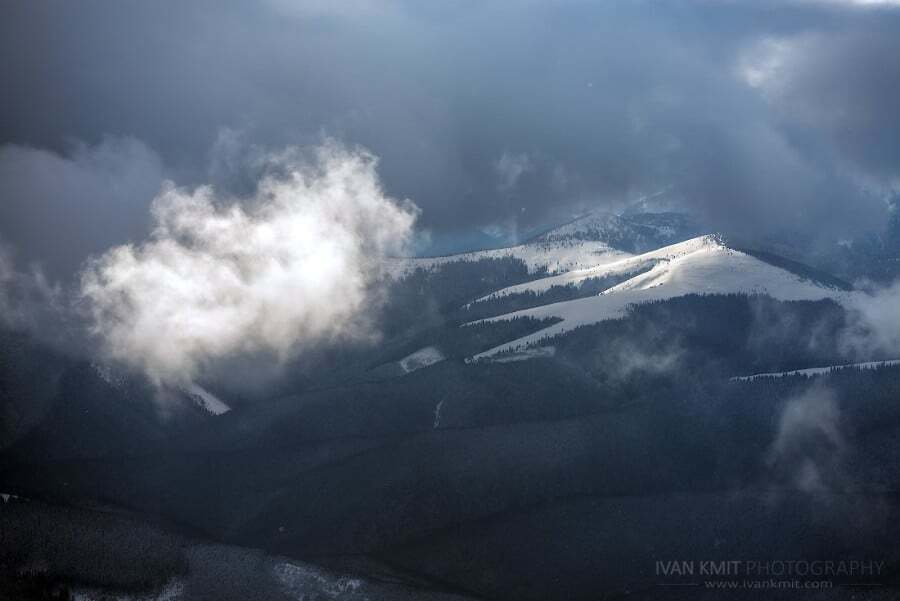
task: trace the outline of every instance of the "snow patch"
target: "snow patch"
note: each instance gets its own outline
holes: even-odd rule
[[[196,384],[191,384],[185,390],[197,403],[201,407],[214,415],[218,416],[230,411],[230,407],[220,399],[208,391]]]
[[[507,363],[516,362],[539,358],[549,358],[555,356],[556,350],[554,346],[545,346],[543,347],[535,347],[522,350],[493,357],[492,361],[498,363]]]
[[[441,400],[436,406],[434,410],[434,417],[433,428],[435,429],[439,428],[443,406],[444,406],[445,400]]]
[[[437,363],[445,359],[444,354],[437,348],[433,346],[429,346],[418,350],[402,359],[398,362],[404,373],[409,373]]]
[[[113,594],[107,591],[96,589],[80,589],[72,591],[73,597],[73,601],[177,601],[184,598],[184,584],[181,580],[173,579],[158,592],[129,594],[125,593],[119,594]]]
[[[276,564],[273,570],[277,579],[284,589],[298,599],[319,598],[316,593],[322,594],[326,599],[345,599],[357,592],[364,584],[363,580],[355,578],[343,577],[330,577],[310,567],[288,562]]]
[[[884,361],[876,361],[836,365],[787,371],[779,372],[771,372],[742,376],[731,377],[729,381],[752,381],[762,378],[778,378],[798,375],[811,376],[823,375],[850,368],[863,369],[874,369],[900,365],[900,360],[888,360]]]

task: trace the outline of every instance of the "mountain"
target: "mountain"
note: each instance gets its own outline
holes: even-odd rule
[[[396,279],[418,269],[428,270],[453,262],[474,262],[485,259],[515,258],[524,262],[530,273],[560,273],[618,261],[637,253],[643,252],[682,240],[698,233],[697,226],[689,216],[679,213],[640,213],[629,215],[621,215],[605,212],[592,212],[540,234],[519,245],[507,248],[475,251],[438,257],[403,258],[389,260],[387,269]]]
[[[0,449],[7,457],[30,462],[82,460],[118,454],[140,454],[157,452],[168,447],[175,437],[228,410],[226,406],[202,388],[196,387],[190,391],[168,391],[164,397],[141,377],[119,371],[97,362],[73,357],[38,343],[26,333],[0,329],[0,434]]]
[[[705,235],[660,249],[607,264],[569,272],[502,289],[478,300],[483,301],[530,292],[539,296],[556,286],[578,286],[589,280],[624,275],[627,279],[593,296],[544,305],[493,317],[487,321],[508,320],[518,318],[546,319],[553,318],[561,320],[546,328],[478,354],[475,359],[487,358],[502,352],[522,350],[541,341],[581,326],[619,317],[633,304],[669,299],[690,294],[728,294],[767,295],[780,300],[816,300],[827,298],[844,301],[851,292],[827,276],[816,280],[811,270],[787,269],[771,258],[765,261],[753,255],[730,248],[717,236]]]
[[[889,204],[889,216],[881,231],[869,232],[844,240],[830,248],[820,250],[812,256],[812,261],[839,275],[855,278],[862,278],[889,285],[900,277],[900,198],[894,198]]]
[[[23,499],[6,518],[18,540],[63,535],[61,544],[0,557],[0,589],[32,566],[44,566],[31,585],[66,583],[104,593],[126,582],[148,598],[285,599],[312,598],[333,583],[360,582],[358,594],[375,598],[466,598],[576,601],[600,598],[659,598],[659,578],[653,572],[656,558],[759,557],[830,557],[837,546],[852,556],[898,561],[900,463],[894,460],[900,435],[899,366],[891,357],[855,357],[840,343],[850,324],[843,304],[857,293],[840,280],[760,250],[741,250],[718,236],[687,233],[690,221],[674,213],[625,215],[591,214],[550,230],[517,247],[432,259],[398,260],[379,321],[383,337],[375,344],[323,346],[284,366],[284,380],[260,398],[233,397],[216,381],[203,382],[228,402],[201,388],[175,391],[183,411],[163,419],[147,384],[87,361],[58,356],[18,335],[0,339],[0,391],[5,415],[15,416],[9,447],[0,449],[0,492]],[[774,444],[785,435],[785,424],[796,429],[796,447]],[[864,524],[848,508],[873,508]],[[811,427],[784,419],[810,415]],[[288,586],[282,581],[287,564],[295,577]],[[369,586],[398,588],[383,595]],[[321,598],[345,598],[345,590]],[[103,557],[99,566],[81,559]]]
[[[533,243],[561,243],[575,241],[601,241],[618,250],[630,253],[639,253],[658,248],[688,238],[696,231],[697,227],[692,218],[685,214],[672,212],[660,213],[636,213],[627,215],[602,212],[592,212],[569,222],[553,228],[529,241]]]

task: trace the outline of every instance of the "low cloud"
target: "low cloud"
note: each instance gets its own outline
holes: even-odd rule
[[[103,251],[110,246],[146,236],[148,205],[158,193],[164,177],[164,170],[159,156],[143,143],[131,137],[106,136],[97,144],[69,143],[65,152],[6,144],[0,148],[0,220],[3,238],[16,249],[19,262],[40,262],[49,275],[56,278],[65,278],[74,274],[86,256]]]
[[[900,120],[892,109],[900,100],[896,80],[900,62],[900,42],[893,31],[880,27],[868,27],[825,32],[803,32],[791,35],[762,38],[746,50],[741,65],[741,72],[746,82],[761,92],[781,130],[786,132],[793,145],[802,149],[805,154],[818,160],[835,160],[833,168],[850,175],[866,189],[890,196],[896,191],[898,183],[896,139],[900,130]]]
[[[521,177],[533,168],[532,160],[528,154],[524,153],[515,154],[517,153],[504,152],[497,160],[494,165],[498,180],[498,187],[501,192],[510,192],[515,188]]]
[[[880,358],[892,359],[900,357],[900,279],[889,286],[873,288],[854,296],[848,304],[849,324],[841,342],[846,352],[861,360]]]
[[[844,464],[847,451],[846,438],[842,430],[840,409],[833,391],[820,385],[814,385],[798,395],[788,400],[780,417],[775,439],[769,450],[767,461],[777,483],[807,493],[815,493],[843,486],[847,479]]]
[[[616,345],[612,357],[608,358],[610,364],[615,365],[613,373],[616,378],[625,379],[630,377],[637,373],[653,375],[669,374],[675,372],[681,365],[684,353],[679,341],[659,343],[656,348],[645,351],[634,344],[623,342]]]
[[[882,497],[862,493],[864,488],[854,473],[852,466],[858,459],[854,434],[841,410],[840,402],[834,390],[820,382],[816,382],[787,400],[779,418],[774,439],[767,452],[766,461],[771,489],[770,502],[784,501],[784,494],[798,493],[809,501],[810,517],[831,527],[841,536],[850,540],[873,535],[881,530],[890,515]]]
[[[52,283],[37,265],[32,265],[30,269],[20,270],[16,263],[13,251],[0,241],[0,325],[6,328],[34,333],[42,331],[47,320],[63,312],[64,302],[62,289],[59,284]]]
[[[385,195],[376,173],[376,159],[368,152],[328,142],[309,154],[294,148],[267,158],[267,171],[249,200],[241,204],[205,186],[191,190],[167,184],[152,205],[153,231],[145,242],[118,246],[91,260],[82,274],[80,295],[89,316],[91,332],[101,341],[103,352],[110,358],[140,369],[159,385],[187,385],[211,369],[242,356],[271,356],[284,361],[308,345],[330,340],[359,339],[376,336],[370,317],[382,299],[378,288],[380,256],[400,252],[409,241],[418,210],[410,202],[399,202]]]

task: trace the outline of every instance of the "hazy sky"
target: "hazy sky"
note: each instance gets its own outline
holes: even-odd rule
[[[486,231],[501,241],[588,207],[616,207],[646,194],[668,190],[718,227],[768,234],[791,228],[821,236],[841,236],[857,228],[877,228],[885,216],[885,199],[900,186],[900,9],[892,2],[806,1],[611,2],[545,1],[380,2],[376,1],[134,2],[120,1],[46,2],[3,2],[0,13],[0,81],[0,236],[26,260],[41,260],[53,274],[73,273],[87,255],[144,236],[152,221],[147,210],[165,178],[185,187],[211,183],[220,197],[253,197],[266,157],[288,145],[311,146],[326,136],[366,148],[379,158],[378,174],[389,197],[412,200],[421,210],[417,231],[430,231],[437,251],[473,238],[468,232]]]

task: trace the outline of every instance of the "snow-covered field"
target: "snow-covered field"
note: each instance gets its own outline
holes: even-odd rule
[[[842,303],[852,294],[804,278],[728,247],[715,236],[706,235],[613,263],[536,281],[499,291],[494,295],[501,295],[526,290],[543,291],[556,284],[575,283],[588,278],[631,273],[642,266],[653,265],[651,269],[617,284],[596,296],[551,304],[498,316],[484,321],[508,320],[517,317],[528,317],[537,319],[558,318],[562,321],[532,334],[495,347],[474,356],[475,360],[491,357],[503,351],[520,351],[546,337],[552,337],[581,326],[621,317],[631,305],[692,294],[727,294],[731,293],[764,294],[780,300],[818,300],[830,297]]]

